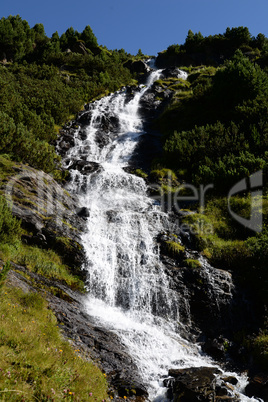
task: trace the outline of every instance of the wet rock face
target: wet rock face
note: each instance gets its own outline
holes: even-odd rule
[[[257,397],[263,399],[264,401],[268,401],[268,374],[260,373],[250,379],[249,383],[246,387],[245,392],[246,390],[246,395],[250,397]]]
[[[177,78],[180,74],[180,69],[177,67],[170,67],[163,69],[162,74],[164,77],[165,78],[172,77]]]
[[[187,326],[187,332],[197,334],[199,333],[208,338],[212,338],[217,337],[233,325],[232,320],[232,309],[234,290],[231,273],[213,267],[208,264],[205,259],[201,258],[198,252],[182,246],[175,255],[167,249],[170,242],[180,245],[181,243],[185,245],[183,235],[179,232],[175,235],[168,232],[159,234],[157,240],[160,247],[161,259],[166,268],[166,273],[169,278],[169,285],[171,289],[177,293],[179,301],[180,321]]]
[[[227,401],[237,402],[241,399],[234,394],[232,385],[228,381],[228,379],[223,379],[219,378],[220,371],[211,367],[193,367],[195,368],[177,369],[169,370],[169,378],[163,381],[168,390],[168,396],[175,402],[204,402]],[[234,382],[236,380],[233,376],[230,381]]]
[[[79,171],[83,174],[89,174],[95,172],[100,169],[100,165],[98,163],[89,161],[81,160],[74,160],[70,166],[69,168],[70,170],[74,170],[74,169]]]
[[[9,180],[5,188],[6,195],[12,202],[12,211],[14,215],[22,221],[22,226],[28,230],[31,234],[22,236],[22,240],[29,245],[37,245],[43,248],[51,248],[61,254],[65,262],[70,266],[77,270],[76,274],[80,274],[80,267],[84,260],[84,252],[80,242],[80,235],[85,227],[85,220],[75,212],[79,205],[76,197],[69,195],[52,177],[45,173],[23,165],[17,165],[14,169],[14,174]]]
[[[150,69],[145,62],[141,60],[135,61],[128,60],[124,65],[124,67],[128,68],[132,73],[141,73],[145,74],[149,72],[150,70]]]

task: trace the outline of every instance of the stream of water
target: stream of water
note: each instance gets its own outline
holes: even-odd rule
[[[75,135],[75,145],[68,153],[66,161],[82,159],[99,164],[99,170],[86,176],[74,169],[69,189],[79,195],[81,204],[89,209],[89,217],[87,221],[87,230],[82,237],[88,260],[86,268],[88,272],[88,294],[86,302],[87,311],[102,325],[118,334],[139,368],[142,377],[148,385],[149,396],[150,400],[166,401],[165,392],[162,381],[170,368],[182,368],[206,366],[217,366],[213,361],[202,353],[198,345],[190,343],[181,337],[179,329],[181,324],[180,320],[178,295],[169,288],[165,270],[159,256],[159,250],[154,239],[167,222],[168,217],[151,198],[146,195],[146,185],[143,179],[124,171],[138,143],[139,139],[144,133],[143,122],[139,114],[139,105],[142,98],[154,82],[161,74],[161,70],[154,70],[150,74],[146,85],[139,88],[131,98],[123,90],[96,101],[91,110],[91,118],[86,130],[86,139],[80,139],[79,128]],[[105,133],[105,146],[99,144],[99,137],[103,136],[102,125],[107,120],[117,122],[116,131]],[[248,398],[241,393],[246,384],[246,377],[237,376],[239,381],[235,393],[240,395],[242,401],[257,400]],[[183,72],[181,77],[186,78]]]

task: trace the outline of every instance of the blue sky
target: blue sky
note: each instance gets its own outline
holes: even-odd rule
[[[99,44],[104,45],[111,49],[119,49],[123,48],[130,53],[136,54],[140,48],[145,54],[154,55],[175,43],[184,43],[189,28],[194,32],[200,31],[204,36],[224,33],[227,27],[247,26],[250,32],[254,36],[261,32],[268,37],[268,0],[150,0],[81,0],[77,2],[69,0],[13,0],[6,1],[2,0],[0,7],[0,16],[5,17],[18,14],[29,22],[31,27],[38,23],[42,23],[48,36],[57,30],[61,34],[71,26],[81,32],[86,25],[90,25],[98,40]]]

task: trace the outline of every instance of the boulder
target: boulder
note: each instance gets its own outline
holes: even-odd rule
[[[169,370],[169,375],[175,379],[171,382],[172,386],[172,393],[174,402],[190,402],[207,401],[209,402],[214,401],[215,397],[216,381],[216,375],[220,372],[214,368],[206,367],[200,367],[196,368],[178,369],[173,369]]]
[[[87,174],[95,172],[99,169],[100,165],[96,162],[92,162],[84,160],[75,160],[69,168],[71,170],[76,170],[80,171],[83,174]]]
[[[257,397],[263,399],[264,401],[268,401],[268,374],[263,373],[259,373],[251,378],[248,385],[246,387],[245,391],[247,396],[252,397]]]
[[[76,211],[77,215],[80,217],[84,218],[88,218],[90,215],[88,208],[84,207],[80,208],[79,207]]]
[[[83,42],[78,41],[72,45],[71,50],[72,52],[84,55],[90,54],[89,53]]]
[[[168,389],[168,396],[175,402],[205,402],[226,401],[235,402],[240,400],[238,396],[236,395],[233,387],[218,377],[222,372],[214,367],[192,367],[194,368],[178,369],[169,369],[169,379],[164,380],[164,384]]]
[[[169,67],[164,69],[163,68],[162,74],[164,78],[167,78],[172,77],[176,78],[180,75],[180,71],[179,68],[175,67]]]
[[[131,72],[132,73],[143,73],[145,74],[149,72],[150,70],[150,69],[144,61],[140,60],[136,61],[128,60],[125,64],[124,62],[124,67],[128,68]]]
[[[212,339],[210,338],[206,340],[206,341],[202,346],[203,351],[213,357],[217,359],[220,359],[224,357],[225,355],[225,348],[224,346],[227,341],[222,338],[218,339]]]
[[[85,107],[87,111],[82,113],[78,115],[77,120],[77,122],[83,126],[84,124],[85,126],[88,125],[90,123],[92,115],[90,108],[90,106],[89,104],[85,106]]]

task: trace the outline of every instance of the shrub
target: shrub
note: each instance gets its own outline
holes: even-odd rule
[[[19,239],[22,233],[21,225],[19,220],[13,216],[10,210],[4,197],[0,195],[0,242],[3,243],[12,243]]]

